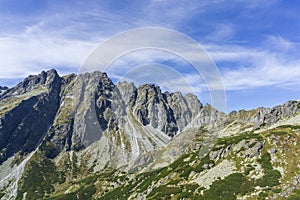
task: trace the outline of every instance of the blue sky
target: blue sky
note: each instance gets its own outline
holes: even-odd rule
[[[182,0],[118,1],[96,1],[22,0],[0,0],[0,85],[12,86],[30,74],[36,74],[43,70],[56,68],[61,75],[79,71],[80,66],[88,56],[99,44],[113,35],[130,29],[153,26],[173,29],[185,34],[200,43],[212,58],[220,71],[227,95],[227,111],[242,109],[249,109],[261,106],[271,107],[291,99],[300,99],[300,81],[300,2],[295,0],[271,0],[267,1],[251,0],[192,0],[188,1]],[[194,88],[200,88],[200,81],[193,78],[193,71],[191,66],[177,57],[164,52],[154,51],[142,51],[119,59],[110,70],[109,75],[115,78],[120,67],[137,66],[147,67],[146,63],[159,63],[170,67],[187,76]],[[209,102],[209,94],[202,88],[195,91],[202,102]],[[155,72],[153,76],[141,77],[137,83],[145,81],[159,82],[150,78],[155,76]],[[183,92],[187,92],[184,84],[177,87]],[[172,83],[174,77],[170,76],[166,81]]]

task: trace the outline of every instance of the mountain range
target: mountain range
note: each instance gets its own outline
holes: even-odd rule
[[[12,88],[0,87],[0,199],[6,199],[162,199],[300,199],[300,114],[300,101],[289,101],[273,108],[259,108],[247,111],[243,110],[224,113],[207,104],[203,105],[195,95],[189,94],[163,92],[160,87],[153,84],[136,85],[126,82],[113,83],[106,73],[96,71],[82,74],[72,74],[61,77],[54,69],[36,75],[31,75]]]

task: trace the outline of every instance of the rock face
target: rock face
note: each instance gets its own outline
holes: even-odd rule
[[[59,105],[59,93],[61,85],[61,80],[56,71],[52,70],[47,72],[43,72],[37,76],[31,76],[26,79],[15,87],[6,91],[0,98],[5,100],[8,99],[12,102],[21,99],[21,102],[0,118],[0,164],[8,158],[18,152],[23,155],[35,149],[42,138],[47,132],[49,127],[52,125],[55,115]],[[29,93],[35,94],[32,97]]]
[[[134,114],[141,123],[145,126],[149,124],[153,127],[163,132],[172,137],[183,130],[188,124],[198,113],[202,107],[202,105],[196,97],[190,94],[185,97],[183,97],[181,93],[177,92],[172,94],[168,93],[169,92],[162,93],[159,87],[153,85],[147,84],[141,86],[136,90],[134,94],[136,98],[132,98],[130,104]]]

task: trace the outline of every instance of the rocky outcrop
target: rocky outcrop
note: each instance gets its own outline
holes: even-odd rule
[[[4,86],[0,86],[0,98],[1,96],[8,88],[9,87]]]
[[[282,119],[294,116],[294,115],[299,114],[300,110],[300,102],[298,101],[289,101],[281,105],[277,106],[269,110],[269,112],[264,115],[264,123],[267,123],[265,124],[270,125],[277,122]]]

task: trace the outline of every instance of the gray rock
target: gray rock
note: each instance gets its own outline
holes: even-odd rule
[[[277,153],[277,149],[273,148],[272,148],[269,150],[271,154],[276,154]]]
[[[253,147],[246,149],[244,153],[245,157],[249,157],[251,158],[259,156],[260,152],[260,151],[263,147],[263,142],[257,142]]]

